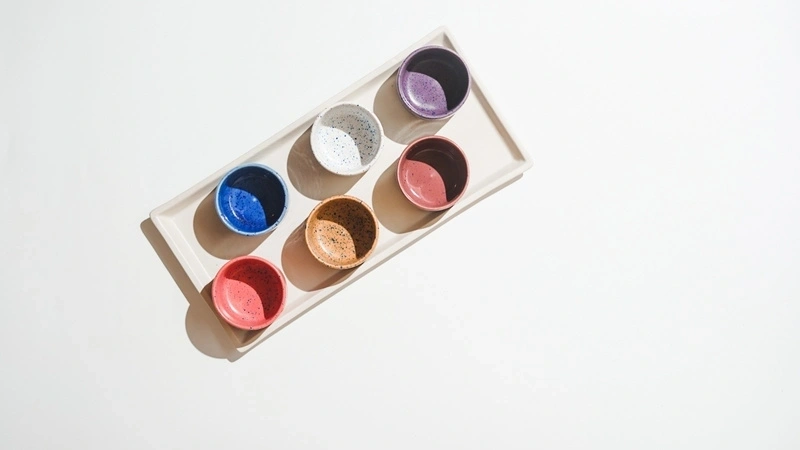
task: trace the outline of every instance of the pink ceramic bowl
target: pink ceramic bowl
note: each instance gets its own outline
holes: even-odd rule
[[[440,136],[427,136],[419,139],[409,144],[401,155],[397,166],[397,179],[401,190],[410,202],[423,210],[434,211],[440,211],[451,207],[464,195],[469,179],[469,167],[466,156],[461,148],[451,140]]]
[[[218,272],[212,283],[212,298],[216,309],[221,317],[232,326],[247,330],[256,330],[266,328],[278,317],[284,308],[286,296],[286,283],[284,275],[275,265],[264,259],[253,256],[242,256],[229,261]]]

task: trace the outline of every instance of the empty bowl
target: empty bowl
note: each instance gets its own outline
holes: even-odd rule
[[[229,324],[240,329],[251,330],[263,329],[273,323],[283,310],[286,297],[286,282],[283,274],[275,265],[264,259],[253,256],[243,256],[229,261],[219,270],[212,283],[212,297],[215,308],[221,317]]]
[[[397,169],[397,179],[401,190],[408,200],[419,208],[430,211],[439,211],[452,207],[461,197],[465,191],[469,178],[469,166],[465,154],[457,144],[446,138],[439,136],[427,136],[419,139],[409,144],[399,158]]]
[[[378,221],[372,209],[364,202],[354,197],[342,195],[325,199],[314,208],[306,220],[305,236],[308,247],[313,256],[324,265],[336,269],[347,269],[355,267],[363,263],[373,251],[377,245],[379,229]]]
[[[465,102],[469,94],[471,82],[470,77],[466,64],[458,54],[451,50],[440,46],[427,46],[414,51],[402,62],[397,74],[397,85],[400,97],[407,108],[414,114],[424,119],[442,119],[452,116]]]
[[[383,143],[383,129],[379,120],[372,112],[361,106],[350,103],[341,103],[332,106],[320,113],[313,124],[310,139],[312,151],[316,159],[324,168],[333,173],[341,175],[356,175],[366,172],[376,160]]]
[[[283,218],[288,206],[288,191],[285,183],[279,174],[269,167],[258,164],[247,164],[235,168],[223,177],[217,187],[215,204],[218,215],[224,224],[234,232],[244,235],[258,235],[273,230]]]

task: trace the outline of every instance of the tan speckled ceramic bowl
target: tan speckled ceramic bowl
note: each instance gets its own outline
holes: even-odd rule
[[[313,256],[324,265],[336,269],[349,269],[360,265],[368,258],[375,248],[378,241],[379,227],[377,218],[371,208],[364,202],[352,196],[341,195],[328,198],[324,200],[313,209],[306,221],[305,236],[308,247]]]

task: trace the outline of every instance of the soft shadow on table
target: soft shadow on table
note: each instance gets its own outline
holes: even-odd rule
[[[200,352],[210,357],[227,359],[232,362],[243,356],[233,345],[230,338],[217,318],[210,303],[210,284],[205,287],[202,292],[198,292],[171,250],[155,226],[152,220],[148,218],[140,224],[142,232],[189,303],[189,307],[186,314],[185,323],[186,332],[190,341]]]
[[[270,231],[261,235],[251,236],[240,235],[227,228],[219,218],[216,208],[216,190],[212,190],[199,204],[193,219],[193,229],[199,244],[210,254],[218,258],[227,260],[252,253],[273,231]]]
[[[400,234],[422,228],[428,227],[439,221],[445,212],[431,212],[420,209],[411,203],[405,196],[398,185],[396,172],[397,172],[398,161],[394,161],[379,177],[373,189],[372,204],[376,215],[382,225],[396,234]]]
[[[281,262],[285,275],[289,282],[305,292],[310,292],[322,289],[340,283],[349,277],[355,269],[341,270],[332,269],[317,261],[308,248],[305,238],[305,224],[300,224],[287,238],[281,254]]]
[[[311,148],[310,140],[311,126],[294,143],[287,158],[287,172],[290,182],[303,195],[314,200],[322,200],[331,196],[345,194],[362,178],[363,174],[348,176],[334,174],[325,169],[316,159]]]
[[[438,120],[421,119],[409,112],[399,96],[396,83],[396,70],[384,82],[379,88],[376,94],[373,105],[373,111],[380,120],[383,127],[385,136],[398,143],[406,145],[423,136],[435,135],[449,120],[449,118]]]

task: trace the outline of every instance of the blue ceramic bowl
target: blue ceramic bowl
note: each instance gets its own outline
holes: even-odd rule
[[[215,203],[217,212],[221,220],[228,228],[237,233],[249,236],[258,235],[271,231],[278,225],[285,215],[288,205],[288,191],[285,183],[281,176],[272,169],[266,166],[258,164],[247,164],[235,168],[225,175],[217,186]]]

